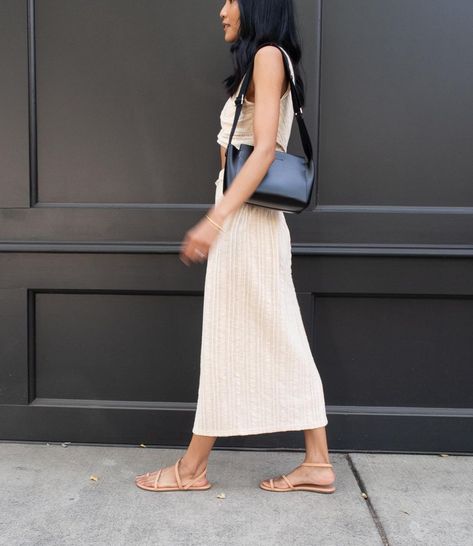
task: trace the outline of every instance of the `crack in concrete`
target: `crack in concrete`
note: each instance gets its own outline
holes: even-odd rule
[[[363,497],[365,500],[369,511],[384,546],[390,546],[389,540],[379,517],[376,511],[368,493],[365,484],[352,459],[349,453],[346,456],[348,464],[354,476]]]

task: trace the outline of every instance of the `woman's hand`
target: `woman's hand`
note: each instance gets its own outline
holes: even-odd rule
[[[218,236],[220,231],[209,219],[204,216],[196,225],[186,232],[185,236],[182,243],[179,257],[184,264],[189,266],[193,262],[201,262],[206,259],[211,246]],[[222,225],[222,220],[216,214],[207,213],[217,224]]]

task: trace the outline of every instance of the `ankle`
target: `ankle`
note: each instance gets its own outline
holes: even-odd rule
[[[193,476],[196,476],[203,472],[207,465],[207,459],[201,460],[203,459],[189,459],[188,455],[184,455],[181,460],[179,464],[180,468],[181,468],[188,472]]]
[[[303,461],[305,463],[316,463],[331,464],[328,456],[327,455],[319,454],[312,454],[310,455],[306,453],[305,457]]]

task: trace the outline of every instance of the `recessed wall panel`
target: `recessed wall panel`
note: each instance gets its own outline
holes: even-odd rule
[[[202,296],[162,294],[37,293],[35,299],[35,398],[42,398],[163,402],[196,402],[199,367]]]
[[[473,363],[473,298],[337,296],[316,296],[315,326],[316,354],[323,366],[322,371],[325,381],[327,403],[333,405],[462,408],[473,408],[473,393],[470,382],[465,379],[470,376]]]
[[[219,128],[219,112],[226,99],[221,80],[231,67],[228,45],[224,42],[217,3],[212,10],[193,2],[176,3],[145,0],[134,2],[127,0],[75,0],[71,3],[60,0],[42,0],[36,4],[38,160],[38,202],[43,203],[99,203],[151,204],[211,202],[220,162],[216,138]],[[214,47],[220,40],[221,48]]]
[[[473,3],[469,0],[399,0],[395,1],[363,0],[327,0],[322,2],[322,42],[321,53],[319,205],[360,205],[473,207],[473,39]]]

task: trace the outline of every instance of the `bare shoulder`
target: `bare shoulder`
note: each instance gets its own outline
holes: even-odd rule
[[[275,86],[280,88],[280,98],[286,89],[288,80],[286,76],[282,51],[277,47],[273,45],[265,45],[256,52],[254,59],[254,68],[253,77],[254,81],[265,82],[262,86]]]
[[[273,69],[284,68],[283,64],[282,51],[277,47],[273,45],[266,45],[260,48],[259,48],[255,55],[255,65],[259,64],[267,66]]]

